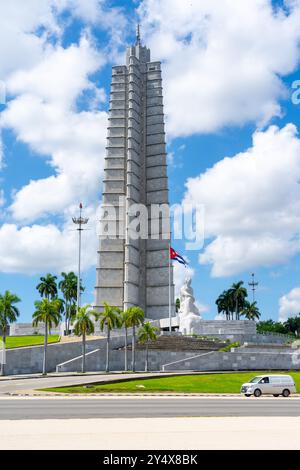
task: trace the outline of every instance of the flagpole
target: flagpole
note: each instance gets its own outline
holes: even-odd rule
[[[171,311],[171,246],[169,243],[169,331],[171,334],[172,330]]]

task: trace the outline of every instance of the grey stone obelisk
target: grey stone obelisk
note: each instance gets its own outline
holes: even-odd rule
[[[162,88],[161,62],[150,62],[150,50],[141,45],[140,37],[138,29],[136,44],[127,49],[126,65],[113,67],[111,85],[107,151],[105,160],[101,224],[101,232],[97,264],[95,309],[102,311],[104,301],[123,309],[137,305],[144,309],[146,317],[152,319],[165,318],[169,316],[169,277],[171,286],[171,309],[174,313],[173,267],[169,270],[169,257],[170,229],[168,224],[163,224],[166,218],[169,224],[169,213],[158,214],[154,211],[152,218],[153,223],[157,222],[157,230],[154,237],[135,239],[131,237],[129,228],[131,220],[130,209],[133,203],[143,204],[148,208],[149,216],[153,204],[168,204],[168,186]],[[109,212],[105,208],[112,204],[116,210],[116,219],[117,227],[124,228],[116,237],[105,236],[106,225],[111,222]],[[163,227],[168,225],[167,231]]]

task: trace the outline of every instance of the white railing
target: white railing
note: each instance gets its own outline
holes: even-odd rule
[[[162,369],[163,373],[165,371],[165,367],[172,365],[181,363],[187,361],[189,361],[196,358],[204,356],[210,355],[216,352],[217,351],[210,351],[210,352],[199,354],[194,356],[188,357],[175,361],[165,364],[162,365]]]
[[[75,357],[61,363],[56,365],[56,372],[60,372],[60,369],[64,366],[68,364],[70,364],[79,360],[82,360],[82,354],[80,355]],[[99,352],[100,350],[101,349],[96,349],[91,351],[90,351],[86,353],[86,357]]]

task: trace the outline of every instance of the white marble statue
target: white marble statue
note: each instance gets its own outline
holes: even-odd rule
[[[183,286],[180,291],[180,309],[178,313],[179,325],[179,331],[186,335],[196,333],[200,322],[202,318],[198,309],[195,304],[195,299],[193,295],[193,290],[191,286],[191,278],[186,278],[185,282]]]

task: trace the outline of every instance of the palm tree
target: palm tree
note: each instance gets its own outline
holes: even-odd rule
[[[77,295],[77,277],[73,271],[68,273],[62,272],[61,275],[63,279],[59,283],[59,287],[63,295],[65,302],[66,309],[65,310],[65,334],[68,335],[70,325],[71,317],[71,306],[76,303]],[[82,292],[84,290],[82,286],[80,286]]]
[[[145,315],[143,310],[139,307],[131,307],[128,309],[129,319],[129,323],[132,328],[132,371],[135,372],[135,335],[136,327],[140,326],[143,323]]]
[[[231,316],[233,312],[233,305],[232,298],[229,291],[223,291],[223,292],[217,299],[215,303],[216,303],[218,309],[218,313],[225,313],[226,317],[226,320],[230,320]]]
[[[130,314],[127,309],[126,311],[121,312],[121,318],[123,327],[124,325],[125,331],[125,371],[129,370],[128,369],[128,329],[131,325],[130,324]]]
[[[146,345],[146,353],[145,366],[145,370],[147,373],[149,368],[148,365],[148,359],[149,341],[151,340],[153,341],[157,339],[157,334],[159,330],[159,328],[152,326],[150,322],[146,322],[139,328],[138,333],[138,338],[139,342],[147,344]]]
[[[36,326],[40,323],[44,323],[45,327],[44,342],[43,370],[43,375],[46,375],[47,371],[47,353],[48,335],[48,331],[54,326],[58,326],[61,319],[60,309],[61,305],[59,299],[50,300],[46,298],[42,300],[35,302],[35,307],[36,309],[32,316],[33,320],[32,325]]]
[[[243,315],[249,320],[254,320],[259,319],[261,314],[257,306],[257,302],[256,301],[251,303],[247,301],[245,301],[244,307],[242,311],[241,310],[241,315]]]
[[[116,307],[112,306],[105,302],[104,303],[104,311],[97,315],[100,320],[100,328],[102,332],[106,328],[107,333],[106,356],[106,372],[109,372],[109,352],[110,338],[110,334],[111,330],[119,325],[120,319],[120,309]]]
[[[9,324],[15,322],[19,316],[20,313],[18,308],[14,305],[19,302],[20,302],[20,298],[14,294],[9,291],[5,291],[4,295],[0,295],[0,328],[2,331],[2,337],[5,349],[6,342],[6,338]],[[5,375],[5,366],[3,362],[1,365],[1,370],[0,375]]]
[[[286,328],[288,332],[293,334],[297,336],[300,332],[300,314],[298,314],[298,316],[293,317],[289,317],[284,323],[284,327]]]
[[[243,286],[244,282],[242,281],[237,282],[239,283],[234,283],[229,291],[231,295],[235,305],[235,308],[236,320],[239,320],[240,312],[243,309],[246,297],[248,296],[247,289]]]
[[[64,300],[57,297],[57,296],[52,299],[53,300],[57,300],[58,309],[60,316],[60,318],[62,318],[64,314],[65,310],[65,302]],[[49,334],[51,334],[51,330],[49,327]]]
[[[77,313],[77,305],[76,303],[72,303],[69,305],[68,322],[68,327],[67,325],[68,331],[70,328],[70,324],[72,324],[75,320]]]
[[[86,373],[86,336],[90,334],[94,333],[94,323],[91,318],[92,314],[95,318],[95,313],[91,309],[91,305],[87,305],[78,309],[78,313],[76,314],[74,328],[74,334],[78,336],[82,336],[82,373]]]
[[[53,275],[49,273],[45,276],[40,278],[40,282],[36,287],[41,296],[49,300],[55,298],[57,295],[57,283],[56,285],[57,276],[53,276]]]
[[[216,303],[218,307],[218,313],[224,313],[226,317],[227,320],[233,320],[233,316],[235,309],[235,303],[230,288],[229,290],[222,291],[224,292],[217,298]]]

